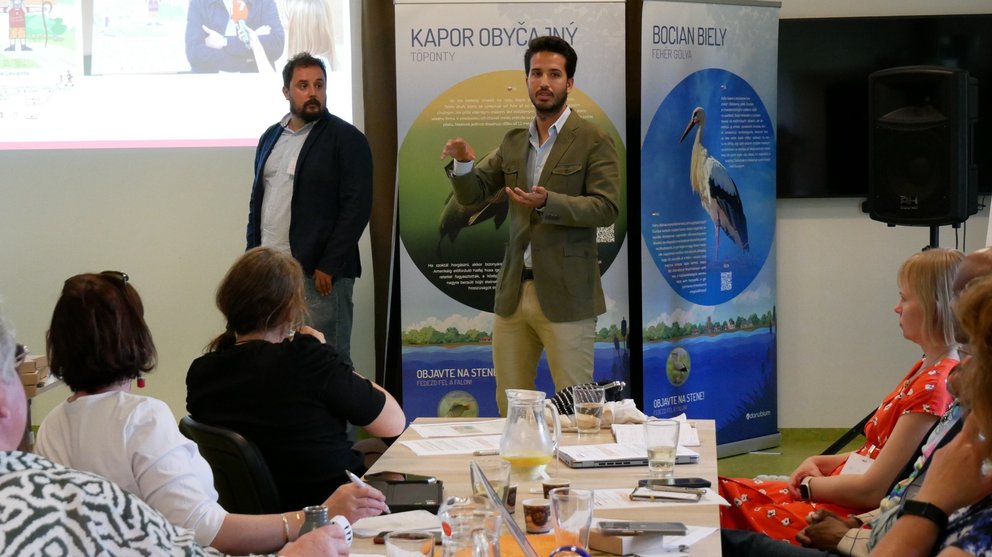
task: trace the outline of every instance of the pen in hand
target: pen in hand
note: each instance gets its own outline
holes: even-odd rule
[[[364,488],[368,486],[363,480],[349,470],[346,469],[345,472],[351,483],[360,488]],[[391,514],[391,510],[386,506],[383,514]]]

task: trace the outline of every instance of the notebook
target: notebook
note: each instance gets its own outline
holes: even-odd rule
[[[559,459],[571,468],[619,467],[628,466],[646,466],[648,461],[644,445],[609,443],[607,444],[579,445],[563,446],[559,448]],[[693,464],[699,462],[699,453],[680,445],[677,450],[676,464]]]

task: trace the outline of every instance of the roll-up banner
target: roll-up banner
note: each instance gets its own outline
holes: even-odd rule
[[[777,444],[776,315],[775,213],[776,199],[776,115],[778,2],[711,2],[647,0],[643,4],[642,51],[642,133],[641,180],[644,403],[645,413],[662,418],[679,414],[716,420],[718,452],[721,456]]]
[[[629,379],[626,223],[624,45],[624,2],[594,1],[544,2],[493,2],[396,0],[397,113],[399,146],[397,177],[400,242],[400,305],[402,340],[403,405],[407,416],[497,416],[491,346],[492,316],[496,278],[503,257],[508,227],[506,201],[495,200],[475,206],[460,206],[454,199],[440,154],[448,138],[465,137],[480,158],[497,147],[508,129],[528,126],[535,116],[528,96],[523,56],[532,37],[555,34],[573,44],[579,59],[568,103],[574,113],[597,124],[613,137],[622,163],[620,213],[615,225],[598,230],[598,242],[607,312],[598,318],[595,351],[595,380]],[[540,360],[537,387],[551,395],[554,391],[546,360]]]

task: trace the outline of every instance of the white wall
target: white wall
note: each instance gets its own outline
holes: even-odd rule
[[[44,353],[44,335],[64,280],[73,274],[111,269],[127,272],[145,302],[147,319],[159,350],[159,366],[148,378],[145,394],[165,400],[177,416],[185,415],[185,374],[189,364],[224,326],[212,299],[217,285],[234,259],[243,252],[253,152],[248,149],[166,150],[121,150],[0,152],[0,291],[6,316],[14,323],[20,340],[36,353]],[[372,346],[372,289],[370,256],[365,252],[366,275],[356,283],[356,315],[353,348],[356,367],[374,373]],[[63,387],[40,395],[34,402],[33,421],[38,424],[50,408],[68,395]]]
[[[848,427],[864,416],[905,373],[920,354],[917,346],[903,339],[893,309],[897,300],[896,271],[903,260],[929,243],[928,227],[888,227],[860,212],[861,199],[779,200],[777,226],[779,355],[779,427]],[[992,3],[987,0],[870,0],[782,0],[781,18],[898,15],[938,13],[992,13]],[[960,232],[964,240],[956,241],[951,227],[942,227],[939,245],[968,251],[984,246],[989,213],[987,208],[969,219]]]
[[[43,352],[44,334],[63,281],[75,273],[111,269],[128,272],[145,301],[147,318],[159,349],[160,366],[149,378],[146,394],[164,399],[178,416],[185,414],[185,373],[189,363],[222,327],[222,321],[212,302],[215,288],[230,263],[242,252],[253,155],[251,148],[159,151],[117,150],[0,153],[0,292],[6,315],[16,324],[19,339],[36,352]],[[913,344],[903,340],[891,309],[896,300],[895,271],[903,260],[929,242],[928,228],[888,227],[861,214],[857,200],[780,200],[777,231],[780,425],[784,427],[845,426],[853,424],[896,382],[919,354]],[[782,17],[932,13],[931,0],[833,0],[783,0]],[[365,253],[366,277],[357,283],[353,356],[360,370],[373,370],[371,267]],[[992,12],[989,0],[948,0],[938,3],[942,13]],[[968,220],[966,251],[985,244],[988,209]],[[58,389],[37,397],[34,407],[35,424],[68,393]],[[941,246],[956,245],[949,227],[942,232]],[[107,115],[132,118],[140,126],[140,115]]]

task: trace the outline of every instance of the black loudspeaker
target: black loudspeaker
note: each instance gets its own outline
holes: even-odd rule
[[[974,127],[977,117],[977,80],[969,77],[966,70],[927,66],[911,66],[877,71],[869,75],[869,214],[872,219],[895,225],[931,226],[959,224],[977,211],[977,166],[973,163]]]

